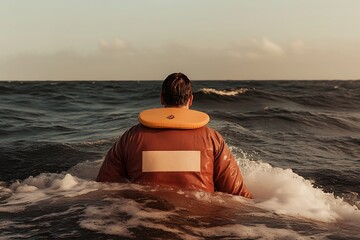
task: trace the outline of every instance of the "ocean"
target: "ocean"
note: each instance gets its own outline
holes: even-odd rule
[[[211,193],[116,183],[98,183],[94,181],[105,154],[119,136],[131,126],[137,124],[138,112],[149,108],[160,107],[159,94],[162,81],[28,81],[0,82],[0,239],[248,239],[360,239],[360,81],[194,81],[194,103],[192,109],[203,111],[209,114],[211,119],[209,126],[217,130],[222,134],[235,157],[242,172],[246,184],[255,197],[251,200],[218,192]]]

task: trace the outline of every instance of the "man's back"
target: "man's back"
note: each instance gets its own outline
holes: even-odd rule
[[[212,192],[216,190],[247,197],[252,197],[244,185],[239,168],[220,134],[214,130],[205,126],[200,128],[184,130],[176,129],[158,129],[145,127],[140,123],[127,131],[123,135],[114,145],[109,151],[101,168],[97,180],[100,181],[112,181],[117,178],[117,181],[128,181],[136,183],[147,184],[178,188],[183,189],[197,189]]]

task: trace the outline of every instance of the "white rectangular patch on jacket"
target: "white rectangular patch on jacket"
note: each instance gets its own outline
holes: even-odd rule
[[[200,151],[142,151],[142,172],[200,172],[201,166],[201,156]]]

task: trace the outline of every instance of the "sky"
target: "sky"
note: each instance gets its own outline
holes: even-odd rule
[[[19,0],[0,0],[0,80],[161,80],[173,72],[183,72],[194,80],[281,80],[360,79],[360,0],[355,0],[179,0],[60,0],[56,1],[42,0],[23,1]]]

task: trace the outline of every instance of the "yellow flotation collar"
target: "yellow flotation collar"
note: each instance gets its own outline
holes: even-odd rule
[[[139,122],[145,126],[152,128],[160,128],[183,129],[194,129],[199,128],[206,125],[210,120],[209,116],[205,113],[199,111],[191,110],[184,108],[157,108],[145,110],[140,113],[138,117]]]

